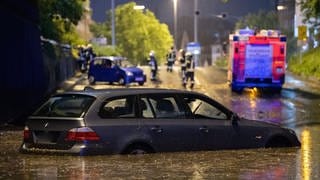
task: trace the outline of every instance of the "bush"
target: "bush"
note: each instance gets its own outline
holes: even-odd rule
[[[301,55],[301,60],[299,54],[291,57],[288,63],[288,69],[292,72],[299,75],[308,76],[312,76],[318,78],[320,78],[320,59],[319,61],[320,53],[320,47],[317,47],[306,52]]]
[[[221,56],[220,58],[219,56],[215,62],[215,65],[219,67],[223,67],[222,68],[227,66],[227,64],[228,56]]]
[[[120,55],[117,50],[118,49],[115,49],[111,46],[101,46],[94,44],[93,45],[94,54],[95,52],[97,56],[120,56]]]

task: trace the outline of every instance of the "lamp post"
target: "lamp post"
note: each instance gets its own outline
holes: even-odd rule
[[[197,44],[198,44],[198,16],[200,13],[198,9],[198,0],[194,0],[194,43]],[[199,54],[195,54],[194,57],[194,59],[196,64],[197,67],[199,63],[199,59],[200,51]]]
[[[146,56],[145,51],[145,43],[146,45],[145,39],[147,38],[145,38],[147,33],[146,32],[145,26],[143,23],[141,26],[141,27],[143,30],[144,35],[143,33],[142,37],[142,42],[140,42],[142,49],[141,47],[142,53],[140,53],[142,56],[141,60],[142,58],[143,60]],[[143,13],[147,12],[146,11],[146,7],[143,5],[135,5],[133,9],[137,11],[141,11]]]
[[[112,46],[114,49],[116,45],[115,32],[115,4],[114,0],[111,0],[111,6],[112,12],[111,10],[112,22],[112,28],[111,26],[112,32]]]
[[[177,0],[173,0],[173,4],[174,16],[174,49],[178,48],[177,47],[177,42],[176,44],[177,40],[176,42],[177,38]]]
[[[194,0],[194,42],[198,42],[198,16],[200,13],[198,10],[198,0]]]

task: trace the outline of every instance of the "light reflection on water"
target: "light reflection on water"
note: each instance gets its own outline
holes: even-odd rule
[[[297,154],[299,164],[298,168],[300,168],[298,171],[301,173],[300,176],[307,180],[311,179],[315,179],[315,177],[320,178],[320,126],[311,126],[304,128],[303,128],[300,133],[299,131],[301,143],[301,149],[299,154]]]
[[[310,151],[311,146],[310,142],[311,138],[310,133],[308,130],[303,130],[301,134],[301,138],[303,143],[301,145],[301,161],[300,159],[301,163],[302,161],[300,169],[301,168],[302,175],[305,180],[310,180],[311,170]]]
[[[146,179],[154,178],[158,179],[169,178],[186,179],[184,178],[196,179],[229,178],[252,179],[267,177],[270,178],[289,177],[294,176],[292,165],[295,164],[295,156],[297,149],[293,148],[289,149],[279,149],[235,151],[177,153],[168,153],[139,156],[116,156],[76,157],[70,157],[66,158],[58,156],[54,156],[45,158],[39,158],[42,165],[36,162],[36,156],[27,159],[27,165],[33,167],[26,177],[30,178],[35,177],[41,178],[45,177],[73,179],[99,178],[103,178]],[[49,162],[55,158],[56,166]]]
[[[248,89],[240,96],[233,96],[233,99],[231,101],[231,109],[236,112],[242,117],[253,120],[266,121],[280,124],[284,121],[292,119],[292,113],[296,109],[287,109],[284,99],[278,98],[279,95],[267,94],[270,97],[266,98],[260,98],[266,95],[256,89]]]
[[[168,153],[161,153],[138,156],[128,155],[114,155],[82,157],[74,156],[34,155],[18,154],[17,149],[21,141],[21,132],[15,132],[8,136],[0,136],[0,145],[1,151],[0,162],[0,179],[107,179],[210,179],[315,179],[319,178],[320,146],[320,126],[308,126],[297,130],[298,136],[302,143],[301,148],[283,148],[214,151],[194,152]],[[11,137],[11,140],[5,139]]]

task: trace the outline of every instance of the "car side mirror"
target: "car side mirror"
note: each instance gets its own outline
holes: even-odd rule
[[[232,125],[236,125],[237,127],[238,124],[239,116],[235,113],[234,112],[231,116]]]

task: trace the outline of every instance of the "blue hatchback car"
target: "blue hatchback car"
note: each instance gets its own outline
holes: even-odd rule
[[[88,74],[88,80],[90,84],[93,84],[98,81],[107,82],[111,83],[116,82],[122,85],[127,85],[135,82],[139,84],[139,85],[143,85],[146,81],[146,76],[143,71],[143,70],[137,67],[130,65],[130,63],[124,57],[108,56],[103,56],[99,57],[95,57],[90,63]]]

